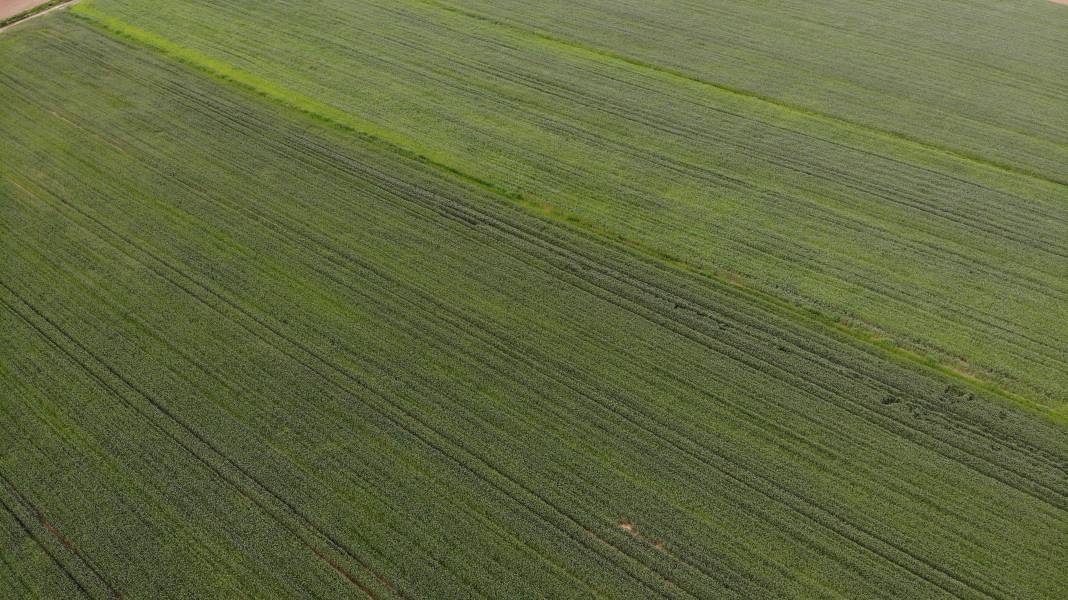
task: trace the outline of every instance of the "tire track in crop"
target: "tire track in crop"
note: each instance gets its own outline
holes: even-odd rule
[[[470,220],[462,219],[462,221],[466,223],[470,223]],[[483,214],[479,217],[485,219],[487,215]],[[383,175],[385,174],[381,174],[379,175]]]
[[[676,134],[702,135],[703,131],[689,126],[684,122],[674,122],[662,119],[657,112],[641,111],[641,107],[620,103],[612,95],[597,99],[587,98],[593,103],[581,101],[585,96],[582,91],[564,82],[550,80],[534,75],[528,75],[516,70],[505,70],[467,55],[448,54],[460,73],[472,64],[478,64],[479,70],[497,78],[511,80],[534,89],[552,88],[561,92],[548,92],[569,102],[577,102],[591,109],[605,110],[612,115]],[[724,107],[696,101],[684,95],[671,95],[672,100],[694,106],[701,110],[729,116],[734,119],[770,128],[787,136],[797,136],[862,154],[884,161],[944,177],[957,182],[989,191],[994,191],[975,182],[917,164],[908,163],[892,156],[880,154],[838,141],[778,125],[768,120],[755,118]],[[433,21],[425,17],[390,7],[376,7],[421,27],[445,31],[463,39],[473,39],[492,46],[500,53],[529,64],[529,54],[497,38],[487,37],[469,29],[457,29],[441,21]],[[589,73],[629,88],[636,88],[650,94],[665,95],[666,90],[643,85],[634,80],[624,80],[604,72],[589,69]],[[403,38],[390,37],[391,41],[415,51],[422,51],[422,47]],[[771,158],[789,161],[793,158],[773,151]],[[1048,213],[1043,213],[1043,218],[1064,221]],[[435,56],[440,56],[448,49],[436,48]],[[455,78],[438,81],[446,87]],[[732,148],[742,150],[747,148],[733,143]],[[781,148],[777,146],[766,146],[772,150]],[[799,164],[803,157],[793,159]],[[414,75],[421,72],[409,69]],[[630,70],[635,75],[647,77]],[[839,170],[835,173],[849,174]],[[692,137],[687,137],[692,141],[698,141]],[[788,163],[780,163],[786,168]],[[716,138],[722,142],[730,141]],[[637,108],[640,112],[632,113]],[[635,120],[635,115],[642,117]]]
[[[109,141],[110,142],[106,142],[110,144],[108,145],[115,145],[114,143]],[[125,153],[123,154],[127,154],[129,153]]]
[[[641,70],[649,70],[686,81],[710,87],[726,93],[758,102],[797,114],[816,118],[847,129],[860,130],[897,143],[905,143],[915,147],[975,163],[990,168],[1062,186],[1068,186],[1068,181],[1031,170],[981,156],[965,150],[949,148],[902,133],[881,128],[786,102],[755,92],[708,80],[671,68],[659,65],[593,46],[559,37],[545,32],[498,20],[474,11],[464,9],[440,0],[417,0],[421,3],[512,31],[550,44],[563,46],[583,53],[592,54],[604,59],[622,63]]]
[[[1056,359],[1061,353],[1054,353],[1049,355],[1044,355],[1047,360],[1053,358],[1051,359]],[[913,301],[914,302],[906,302],[901,306],[913,306],[917,303]],[[1031,338],[1031,341],[1034,342],[1034,338]],[[835,263],[826,263],[832,265]],[[966,317],[961,318],[966,320]],[[917,299],[922,301],[923,299]]]
[[[431,162],[449,172],[459,176],[464,179],[471,181],[476,181],[490,189],[501,191],[494,185],[457,171],[445,165],[432,161]],[[336,116],[332,117],[324,116],[320,113],[321,117],[329,121],[336,123],[344,128],[359,131],[359,129],[351,124],[340,122]],[[292,100],[273,95],[277,101],[278,100],[285,104],[294,105],[294,101]],[[308,106],[297,106],[299,110],[315,114],[317,109],[306,107]],[[239,85],[255,88],[255,84],[241,81]],[[990,377],[992,373],[988,369],[984,369],[984,377]],[[138,43],[147,43],[151,46],[153,42],[144,40],[138,39]],[[922,347],[922,353],[930,353],[930,348]],[[212,67],[200,65],[208,71],[212,71]],[[113,23],[104,27],[116,27],[119,26]],[[91,14],[89,19],[96,19]],[[506,192],[505,196],[510,196]],[[905,306],[909,306],[907,302]]]
[[[168,577],[154,578],[141,569],[155,570],[158,564],[152,559],[147,561],[135,559],[128,551],[123,555],[121,550],[110,544],[117,544],[124,549],[128,541],[135,547],[143,547],[142,543],[147,535],[154,539],[164,534],[170,540],[203,548],[202,543],[212,544],[205,537],[186,537],[180,533],[184,528],[173,520],[169,523],[146,519],[140,507],[161,508],[159,492],[175,491],[166,483],[159,487],[158,472],[149,474],[147,479],[137,477],[147,473],[137,470],[137,458],[122,455],[123,442],[137,440],[144,434],[153,434],[151,423],[145,424],[145,428],[141,430],[144,416],[133,411],[124,414],[127,420],[126,429],[98,429],[100,423],[92,423],[101,416],[99,411],[100,401],[107,397],[111,409],[133,408],[122,398],[101,387],[93,375],[77,364],[50,339],[34,329],[26,317],[17,314],[25,327],[21,330],[29,343],[31,348],[39,352],[45,348],[53,351],[48,353],[53,367],[83,376],[77,378],[80,384],[95,389],[86,396],[93,397],[96,401],[86,404],[83,412],[76,408],[77,414],[68,414],[77,422],[70,422],[76,431],[73,438],[69,437],[70,433],[64,426],[52,421],[43,413],[55,408],[62,412],[63,400],[50,395],[36,386],[31,389],[28,385],[21,387],[24,394],[23,402],[40,421],[37,435],[44,434],[40,441],[47,444],[57,441],[53,436],[58,435],[65,443],[67,449],[78,454],[90,449],[90,454],[104,461],[93,465],[94,469],[102,467],[106,472],[116,467],[120,470],[116,473],[89,475],[90,479],[82,481],[83,488],[79,491],[71,487],[72,481],[67,477],[59,478],[64,485],[54,490],[58,497],[68,496],[72,493],[97,498],[98,491],[105,490],[115,495],[99,504],[90,503],[96,521],[117,519],[118,528],[125,531],[125,535],[117,535],[117,531],[101,531],[99,523],[92,524],[80,523],[81,526],[89,525],[90,530],[99,532],[93,536],[96,543],[90,543],[94,550],[100,551],[100,558],[119,570],[116,575],[123,576],[125,581],[140,591],[130,590],[135,597],[145,593],[144,577],[148,576],[158,585],[162,582],[169,585],[169,589],[176,589],[173,585],[179,581]],[[216,553],[202,553],[194,551],[190,553],[181,552],[181,556],[202,560],[208,560],[211,566],[221,572],[228,572],[228,564],[216,561],[221,557]],[[37,460],[46,460],[50,453],[32,439],[23,439],[18,442],[19,447],[27,450],[35,449],[38,454]],[[168,483],[173,478],[175,482],[188,482],[189,470],[178,469],[162,475]],[[141,458],[141,466],[154,465],[162,458],[155,453],[158,447],[146,451],[146,455]],[[221,521],[213,521],[212,533],[230,535],[236,532]],[[288,583],[277,578],[275,572],[270,572],[258,582],[275,581],[284,585]],[[183,499],[199,507],[205,507],[200,501],[192,502],[196,492],[188,491],[191,495]],[[313,587],[304,587],[304,591],[312,597],[322,597]],[[182,456],[178,460],[182,460],[187,468],[192,462],[195,472],[200,465]],[[237,542],[242,550],[252,552],[256,551],[231,537],[231,542]],[[231,491],[223,480],[217,484],[224,489],[224,495]],[[157,438],[155,442],[166,449],[166,438]],[[318,574],[318,569],[313,558],[309,571]],[[55,463],[49,461],[47,466],[41,465],[43,470],[54,469]],[[12,433],[16,435],[32,435],[17,428]],[[132,517],[136,524],[128,522],[123,525],[123,516]],[[138,504],[138,509],[125,504],[127,499]],[[240,498],[237,498],[238,511],[245,510]],[[116,507],[111,501],[118,501],[119,515],[111,510]],[[166,525],[178,526],[178,530],[167,530]],[[242,490],[237,490],[245,500],[250,500]],[[284,589],[289,589],[291,593],[296,588],[288,585]],[[80,461],[79,470],[84,465],[89,468],[88,464]],[[168,553],[161,558],[179,556]],[[149,588],[149,593],[155,593],[158,588]],[[210,476],[208,485],[216,485]],[[165,516],[156,512],[152,517]],[[207,503],[212,505],[212,498],[208,497]],[[79,515],[72,515],[77,523]],[[185,488],[179,492],[183,494],[189,489]],[[154,558],[158,561],[161,556],[157,554]],[[198,477],[204,475],[198,472],[194,475]],[[7,306],[0,305],[0,311]],[[127,468],[135,470],[123,472]],[[203,495],[197,500],[205,500]],[[244,530],[239,524],[238,529]],[[1,297],[4,290],[0,290]],[[117,479],[111,475],[118,475]],[[48,490],[42,493],[49,494]],[[175,513],[169,512],[172,517]],[[250,515],[245,513],[246,518]]]
[[[125,312],[119,307],[115,307],[115,310],[121,312]],[[220,385],[221,384],[225,386],[227,382],[223,381],[220,381]],[[195,363],[196,365],[196,361],[191,359],[191,362]],[[210,371],[206,369],[204,369],[205,371],[210,373]],[[203,365],[197,365],[199,366],[203,369]],[[176,373],[177,376],[181,376],[181,374]]]
[[[863,285],[868,291],[883,297],[893,297],[906,307],[911,307],[924,305],[956,316],[958,322],[974,325],[979,314],[983,316],[978,322],[1002,334],[1009,334],[1049,350],[1050,354],[1036,354],[1042,358],[1058,360],[1061,355],[1061,349],[1031,335],[1011,330],[999,322],[991,321],[995,316],[958,303],[936,304],[919,294],[909,294],[907,299],[901,289],[878,285],[875,279],[867,278],[867,284],[857,280],[859,273],[844,270],[835,260],[814,261],[821,268],[801,267],[820,273],[837,272],[840,280],[844,282]],[[554,128],[566,134],[588,136],[594,145],[619,145],[624,153],[636,156],[641,155],[643,161],[656,164],[685,176],[715,177],[713,182],[728,183],[733,190],[754,193],[772,200],[776,204],[796,205],[789,200],[801,200],[797,196],[780,197],[775,193],[738,178],[713,171],[696,164],[676,162],[656,154],[649,154],[633,145],[600,137],[592,131],[575,129],[558,122]],[[825,213],[818,221],[832,223],[851,229],[861,235],[875,234],[884,239],[895,239],[885,229],[845,219],[823,207],[812,205],[811,209]],[[921,252],[940,257],[945,249],[920,242],[916,245],[898,240],[901,244],[914,250],[922,248]],[[763,252],[781,259],[785,258],[787,251],[765,246]],[[1033,349],[1013,339],[1012,343],[1022,352],[1033,353]],[[784,247],[788,247],[792,240],[780,235],[776,240]],[[1044,288],[1038,291],[1064,297],[1054,288]],[[866,189],[851,186],[856,192],[873,193]],[[885,201],[900,202],[889,196],[881,196]],[[1005,276],[1014,277],[1014,273],[1006,271]],[[1068,360],[1061,360],[1062,365],[1068,366]],[[958,224],[967,225],[964,221],[953,221]],[[960,264],[973,265],[974,261]],[[1068,254],[1056,254],[1068,258]],[[1018,282],[1026,283],[1026,278]]]
[[[102,367],[126,388],[134,391],[157,411],[219,457],[291,510],[297,516],[306,521],[312,528],[376,577],[379,577],[345,546],[340,544],[328,534],[317,529],[301,512],[281,498],[275,495],[241,467],[216,449],[212,444],[173,413],[93,353],[24,299],[4,282],[0,280],[0,287],[28,309],[70,344]],[[221,479],[233,487],[244,497],[249,500],[318,555],[320,551],[309,544],[260,500],[256,498],[219,468],[146,413],[84,361],[76,356],[75,352],[58,341],[39,325],[25,315],[1,296],[0,303],[31,327],[42,337],[76,364],[88,375],[110,393],[131,407],[156,429],[171,439],[187,453],[195,458]],[[349,574],[344,577],[372,599],[379,597]],[[337,571],[336,565],[330,564]]]
[[[860,154],[909,169],[927,173],[987,192],[1006,194],[1013,199],[1025,203],[1029,200],[1001,190],[996,190],[970,179],[965,179],[956,175],[919,164],[907,162],[887,154],[880,154],[853,144],[848,144],[838,140],[779,125],[770,120],[758,118],[706,102],[699,102],[685,95],[672,95],[672,101],[686,104],[704,111],[725,115],[737,120],[754,124],[777,131],[785,136],[796,136]],[[522,53],[518,53],[513,46],[502,44],[499,40],[481,36],[472,31],[461,31],[447,27],[444,23],[436,23],[397,11],[391,11],[430,26],[447,30],[460,35],[496,45],[500,52],[521,60],[527,57]],[[674,133],[680,131],[699,134],[704,132],[687,126],[685,122],[673,122],[658,118],[660,114],[643,111],[641,123],[653,126],[668,126],[665,130]],[[651,94],[665,94],[664,90],[644,85],[635,80],[624,80],[606,73],[590,71],[598,76],[608,79],[619,85],[636,88]],[[597,103],[588,105],[592,107],[610,106],[627,118],[626,113],[636,107],[619,103],[607,95]],[[1063,221],[1063,217],[1045,212],[1039,214],[1044,219]],[[581,91],[576,88],[563,87],[574,96],[581,95]],[[766,156],[787,160],[793,157],[772,153]],[[510,71],[496,70],[503,76],[519,75]],[[795,157],[794,161],[799,165],[804,157]],[[555,87],[563,86],[561,82],[550,82]],[[732,148],[741,149],[745,147],[732,143]],[[491,67],[488,63],[480,62],[483,67]],[[767,146],[771,150],[777,146]]]
[[[964,309],[963,313],[958,312],[955,322],[960,323],[967,323],[969,327],[974,325],[973,320],[970,316],[971,309]],[[1040,353],[1036,356],[1036,360],[1039,364],[1048,363],[1049,360],[1057,360],[1062,354],[1055,352],[1053,353]],[[813,269],[812,272],[817,273],[827,272],[828,269],[833,270],[839,269],[837,263],[830,261],[823,262],[822,271]],[[917,297],[910,301],[903,301],[899,306],[910,309],[919,303],[923,304],[926,300]],[[1034,352],[1034,350],[1023,346],[1019,346],[1019,342],[1017,338],[1013,338],[1013,343],[1017,344],[1021,352]],[[932,348],[938,353],[944,356],[948,356],[950,354],[937,348]],[[984,368],[984,371],[988,377],[993,374],[988,368]],[[776,259],[782,259],[784,253],[775,253]],[[929,347],[925,347],[923,351],[928,352],[933,349]],[[872,290],[871,293],[880,294],[881,292],[877,290]],[[849,281],[848,276],[841,279],[843,281]],[[1038,360],[1037,357],[1043,357]],[[997,335],[996,331],[993,335]]]
[[[725,474],[730,475],[730,470],[723,470],[722,472]]]
[[[626,422],[634,426],[638,429],[648,432],[648,428],[643,427],[637,422],[617,410],[613,410],[610,405],[601,400],[591,397],[587,393],[566,380],[556,380],[557,383],[571,390],[578,395],[586,398],[600,405]],[[441,349],[451,352],[459,353],[463,352],[461,345],[446,345]],[[749,512],[758,513],[764,512],[756,508],[756,505],[750,504],[744,505]],[[498,341],[493,349],[505,352],[505,342]],[[511,354],[511,358],[521,359],[521,355]],[[823,549],[819,546],[808,544],[811,548]],[[804,538],[798,538],[798,542],[805,543]],[[479,356],[472,355],[472,359],[477,361]],[[349,353],[355,353],[354,349],[348,348]],[[486,333],[495,337],[487,328]],[[455,331],[471,331],[463,329],[459,328]],[[483,421],[482,425],[486,426],[489,424]],[[787,526],[786,524],[780,522],[780,525]],[[659,434],[652,434],[661,437]],[[785,576],[789,577],[788,572]]]
[[[74,585],[83,595],[89,598],[95,597],[71,572],[57,557],[49,547],[35,534],[30,526],[23,519],[14,508],[7,503],[2,494],[0,494],[0,504],[4,509],[15,521],[28,538],[47,555],[49,559]],[[6,485],[9,489],[13,489],[5,476],[0,471],[0,475],[4,480]],[[19,504],[22,504],[21,499],[18,499]]]
[[[448,335],[466,335],[487,344],[486,338],[478,335],[479,331],[489,338],[488,344],[494,349],[512,358],[520,358],[508,349],[508,342],[503,340],[488,327],[463,318],[462,313],[458,313],[450,306],[436,301],[422,292],[409,287],[409,291],[417,291],[417,296],[424,300],[428,300],[447,317],[433,319],[445,323],[448,328],[442,339],[448,339]],[[386,305],[406,305],[411,307],[414,313],[422,310],[426,307],[413,301],[406,294],[389,292],[394,287],[402,287],[402,280],[395,280],[377,272],[373,267],[334,249],[327,249],[332,252],[338,252],[343,261],[358,263],[361,269],[367,269],[387,282],[374,289],[385,292],[391,299]],[[445,342],[439,349],[454,356],[466,355],[476,364],[485,363],[489,357],[470,353],[463,344]],[[319,270],[320,274],[332,280],[335,284],[348,289],[367,300],[382,303],[381,299],[366,293],[363,289],[352,284],[350,280],[339,278],[327,271]],[[399,377],[403,374],[369,358],[363,358],[364,362],[374,363],[375,367],[384,371],[392,377]],[[358,350],[339,341],[340,346],[351,356],[361,356]],[[346,270],[347,264],[329,256],[322,257],[333,264]],[[565,381],[557,380],[557,382],[583,396],[586,394]],[[409,331],[413,334],[426,333],[428,330],[420,326]],[[711,573],[684,560],[688,564],[703,571],[707,576],[722,580]],[[438,346],[434,337],[428,337],[426,343],[434,347]],[[482,420],[479,425],[483,428],[493,428],[489,422]],[[495,367],[495,371],[502,376],[509,375],[505,370]],[[523,383],[530,391],[537,392],[529,383]],[[425,389],[426,395],[434,394],[433,390]],[[362,274],[356,280],[365,281],[366,277]],[[528,360],[521,360],[530,367],[532,363]],[[459,321],[448,317],[458,317]],[[325,332],[317,331],[322,336]],[[720,564],[718,568],[726,568]]]
[[[538,511],[515,496],[512,492],[491,480],[425,436],[416,432],[409,426],[395,416],[376,407],[327,375],[320,369],[267,339],[252,329],[249,324],[221,311],[210,302],[176,281],[135,257],[120,246],[101,237],[102,240],[141,264],[183,291],[194,299],[233,322],[261,340],[339,389],[343,393],[367,405],[430,448],[510,498],[518,504],[526,507],[535,515],[544,520],[566,536],[588,548],[592,547],[583,540],[576,540],[575,536],[568,533],[560,524],[548,519]],[[468,450],[447,435],[434,429],[380,392],[350,372],[314,353],[302,343],[287,336],[275,327],[248,312],[248,310],[216,291],[202,284],[173,265],[161,259],[90,215],[57,196],[60,202],[123,242],[125,246],[135,249],[207,292],[210,296],[270,333],[321,363],[360,389],[364,389],[379,397],[385,403],[392,406],[412,421],[424,427],[470,455]],[[105,367],[119,378],[129,387],[137,391],[162,412],[246,476],[272,495],[271,490],[237,464],[216,449],[212,444],[163,406],[158,404],[141,390],[104,363]],[[536,492],[517,482],[488,463],[483,463],[492,472],[510,482],[563,517],[574,526],[580,526],[576,518]],[[303,514],[281,497],[273,496],[296,514],[311,524]],[[327,532],[320,531],[326,538],[331,540],[347,553],[351,552]],[[647,582],[635,576],[635,582],[654,593],[659,593],[653,588],[648,588]],[[177,439],[170,436],[190,452],[194,452]],[[630,558],[628,554],[616,547],[617,552]],[[471,455],[475,457],[476,462],[484,462],[476,455]],[[0,281],[0,286],[10,290],[4,283]],[[81,347],[79,342],[70,338],[73,343]],[[353,560],[360,562],[358,558],[352,556]]]
[[[1051,354],[1036,353],[1040,357],[1057,360],[1064,366],[1068,366],[1068,359],[1061,359],[1061,348],[1056,347],[1043,340],[1027,334],[1014,331],[994,320],[996,316],[958,303],[948,302],[941,305],[928,301],[924,295],[909,293],[898,288],[881,285],[874,279],[853,271],[846,271],[831,259],[817,260],[809,260],[817,266],[798,265],[803,269],[821,273],[837,272],[841,281],[859,286],[881,297],[897,300],[904,306],[908,307],[925,305],[939,312],[957,317],[959,323],[967,322],[973,325],[977,323],[1003,334],[1008,334],[1049,350]],[[787,259],[788,251],[780,248],[787,248],[792,241],[786,236],[776,236],[779,246],[764,246],[763,251],[767,254],[783,259]],[[856,228],[857,224],[842,220],[831,213],[822,218],[822,222],[835,223],[840,226],[853,229],[858,233],[871,233]],[[728,176],[729,180],[754,193],[763,194],[763,190]],[[1013,339],[1011,343],[1023,352],[1032,353],[1036,351]],[[668,170],[673,168],[666,163],[661,163],[655,156],[648,156],[646,160],[660,165]],[[689,168],[707,171],[695,165],[691,165],[684,170],[677,171],[681,175],[688,175]],[[786,202],[787,198],[776,199],[776,203]],[[887,233],[871,227],[879,233]],[[844,276],[840,273],[847,273],[852,276]],[[610,143],[607,139],[602,142]]]
[[[754,365],[751,364],[750,366],[754,367],[755,371],[759,372],[763,370],[761,367]],[[826,392],[834,394],[832,395],[837,395],[832,390],[825,389],[822,391]],[[713,348],[709,348],[713,350],[715,349]],[[1059,465],[1062,467],[1063,469],[1063,465]],[[775,365],[771,365],[769,366],[773,366]],[[670,319],[670,317],[667,318]],[[784,375],[786,374],[785,372]],[[906,393],[908,392],[903,392]]]
[[[122,310],[121,307],[116,307],[116,309],[114,310],[118,311],[123,312],[123,308]],[[443,566],[439,565],[439,567],[444,568]],[[195,361],[193,361],[194,363],[195,365]],[[180,377],[180,374],[176,374],[179,375]],[[225,383],[223,382],[222,382],[223,384]]]
[[[27,193],[31,193],[29,192],[25,188],[21,188],[24,190],[22,191],[27,191]],[[225,458],[224,454],[223,457]],[[21,187],[20,185],[19,187]],[[214,447],[213,449],[215,449]],[[220,452],[219,454],[221,454]],[[17,186],[17,183],[16,184]]]
[[[16,500],[26,510],[79,562],[87,568],[106,590],[108,598],[119,600],[123,597],[97,567],[83,555],[71,541],[67,538],[51,523],[47,519],[41,509],[33,504],[14,484],[4,473],[0,470],[0,481],[14,496]],[[20,518],[4,503],[6,509],[25,527]],[[73,578],[63,565],[56,561],[57,565],[69,576]],[[88,595],[87,591],[79,582],[75,581],[79,588]],[[12,309],[4,301],[5,308]],[[1,497],[0,502],[4,502]]]
[[[576,88],[518,71],[508,71],[466,56],[460,57],[448,53],[450,62],[457,66],[454,75],[473,70],[486,74],[493,78],[510,82],[592,110],[597,110],[614,117],[654,128],[661,132],[682,136],[688,141],[700,144],[707,143],[711,140],[704,131],[660,118],[657,114],[644,111],[639,107],[624,105],[609,97],[598,103]],[[479,36],[473,33],[460,31],[399,10],[386,8],[388,12],[422,24],[454,33],[459,37],[476,39],[493,45],[503,51],[510,50],[514,53],[518,52],[516,48],[504,44],[500,41]],[[760,124],[791,135],[797,135],[794,131],[709,105],[703,105],[702,108]],[[379,37],[417,53],[427,52],[426,46],[400,38],[379,33]],[[789,166],[800,161],[776,153],[772,158],[774,164],[812,176],[812,172]],[[752,154],[748,148],[718,137],[714,141],[728,144],[736,151],[759,160],[768,160],[767,156]],[[459,76],[432,78],[436,86],[468,89],[458,83]],[[497,99],[494,94],[486,94],[486,90],[471,90],[471,94],[475,97],[504,105],[513,105]],[[1016,240],[1028,243],[1038,242],[1030,235],[1033,223],[1022,221],[1021,225],[1032,225],[1019,232],[1023,237]],[[851,174],[825,166],[830,169],[837,179],[855,179]],[[394,67],[403,69],[417,76],[429,77],[427,73],[393,63]],[[973,222],[978,215],[980,222],[987,222],[980,213],[972,217]],[[619,84],[630,86],[630,82],[615,79]],[[954,223],[969,226],[970,221],[958,221]],[[896,198],[881,196],[884,200],[895,202]],[[438,48],[434,55],[441,56],[443,51]],[[952,207],[945,207],[950,214],[955,214]],[[988,226],[997,226],[991,220]],[[326,42],[328,38],[318,38]],[[882,157],[869,152],[869,155]],[[860,191],[856,186],[849,186]]]
[[[414,49],[414,46],[410,46],[413,47]],[[443,82],[443,84],[444,84],[444,83]]]

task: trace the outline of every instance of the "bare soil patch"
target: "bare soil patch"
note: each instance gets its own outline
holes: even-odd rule
[[[34,18],[65,8],[77,3],[80,0],[0,0],[0,32],[4,31],[25,21]],[[4,12],[8,6],[27,7],[14,10],[13,14],[9,15]],[[21,17],[17,16],[28,11],[32,11],[28,15]]]
[[[48,0],[0,0],[0,20],[10,17],[41,4],[45,3]]]

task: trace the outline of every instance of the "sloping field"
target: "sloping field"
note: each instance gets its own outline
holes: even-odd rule
[[[65,12],[38,19],[0,37],[0,257],[0,535],[0,596],[15,598],[363,597],[1057,597],[1068,585],[1068,443],[1063,422],[857,339],[804,312],[586,231],[396,147],[298,111],[197,69]],[[1050,198],[1021,207],[1062,209]]]
[[[856,335],[913,352],[1063,413],[1068,393],[1068,156],[1068,71],[1062,54],[1068,19],[1062,7],[1036,2],[1029,8],[995,8],[984,2],[966,9],[958,2],[881,3],[824,1],[793,8],[747,3],[588,2],[572,3],[462,3],[327,0],[309,3],[202,0],[88,0],[74,10],[93,22],[321,117],[382,139],[483,183],[519,203],[701,272],[759,290],[851,327]]]

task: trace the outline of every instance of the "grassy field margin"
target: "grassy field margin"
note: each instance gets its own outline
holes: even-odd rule
[[[159,52],[212,77],[229,82],[255,95],[279,103],[319,121],[389,147],[394,151],[430,165],[466,182],[477,186],[554,222],[568,225],[601,239],[610,240],[660,264],[699,275],[730,286],[766,306],[773,306],[812,326],[859,342],[873,355],[891,359],[900,364],[909,365],[923,372],[936,373],[974,389],[986,391],[1006,402],[1025,408],[1068,428],[1068,405],[1050,407],[1012,391],[982,376],[963,372],[951,363],[940,360],[922,348],[909,346],[886,338],[876,329],[786,301],[772,294],[756,289],[729,273],[713,272],[652,247],[640,241],[622,236],[518,193],[502,189],[498,186],[450,166],[447,157],[439,156],[418,142],[371,121],[359,118],[351,114],[175,43],[163,37],[97,11],[90,2],[80,2],[71,12],[107,32]],[[554,43],[568,43],[547,38]]]
[[[79,0],[48,0],[48,1],[38,5],[0,21],[0,30],[3,30],[10,26],[27,19],[37,16],[55,8],[65,5],[75,3]]]

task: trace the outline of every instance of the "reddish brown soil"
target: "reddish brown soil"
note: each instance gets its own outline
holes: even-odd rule
[[[19,14],[29,8],[43,4],[48,0],[0,0],[0,19],[4,19],[10,16]],[[64,0],[64,1],[49,8],[42,10],[31,15],[0,28],[0,32],[5,31],[9,28],[16,26],[30,19],[48,14],[54,11],[61,10],[79,2],[79,0]],[[11,14],[6,13],[10,10]]]
[[[15,15],[45,2],[47,0],[0,0],[0,20]]]

